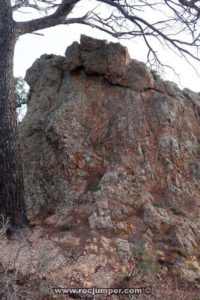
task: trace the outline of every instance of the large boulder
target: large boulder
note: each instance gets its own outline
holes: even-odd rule
[[[187,256],[195,255],[191,247],[195,246],[195,253],[199,253],[199,235],[192,234],[188,226],[182,230],[182,224],[186,221],[196,228],[193,222],[200,217],[199,203],[200,157],[199,149],[200,137],[200,99],[198,95],[187,90],[181,91],[175,84],[156,78],[144,64],[130,58],[126,48],[117,43],[111,43],[82,36],[80,43],[75,42],[66,51],[66,56],[44,55],[35,61],[32,67],[27,71],[26,80],[30,87],[30,97],[27,114],[20,126],[21,145],[24,170],[27,211],[30,218],[42,211],[54,211],[59,207],[77,207],[81,203],[87,207],[88,230],[112,230],[126,233],[126,239],[135,240],[136,236],[141,237],[148,231],[152,232],[150,239],[155,242],[159,249],[161,240],[167,241],[166,249],[173,252],[175,241],[178,247],[186,248]],[[102,208],[99,203],[106,205],[106,209]],[[195,272],[194,278],[200,274]]]

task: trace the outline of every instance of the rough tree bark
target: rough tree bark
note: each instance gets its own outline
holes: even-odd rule
[[[14,49],[17,37],[15,30],[15,23],[12,18],[9,0],[1,0],[0,19],[0,213],[10,218],[11,224],[17,225],[21,224],[26,220],[25,215],[24,194],[24,190],[22,168],[22,164],[20,156],[19,141],[19,137],[17,128],[16,107],[13,89],[13,61]]]

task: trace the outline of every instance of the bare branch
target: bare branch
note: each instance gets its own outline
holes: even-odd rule
[[[163,45],[166,45],[170,50],[174,50],[184,58],[200,61],[198,54],[198,49],[200,45],[199,18],[200,14],[200,8],[199,1],[195,0],[181,0],[177,1],[173,0],[156,1],[144,0],[139,1],[135,0],[96,0],[97,6],[90,10],[85,15],[69,18],[69,14],[73,11],[75,6],[80,0],[59,0],[62,2],[59,5],[57,0],[18,0],[18,4],[13,6],[13,10],[28,7],[39,11],[46,12],[47,16],[25,22],[16,22],[16,26],[18,34],[32,33],[35,31],[62,24],[68,25],[77,23],[95,28],[111,35],[116,38],[130,38],[141,37],[146,45],[148,52],[147,57],[149,62],[153,59],[156,63],[161,64],[155,47],[149,37],[152,37],[157,40]],[[157,13],[157,17],[152,21],[148,14],[152,15],[152,10]],[[51,9],[55,10],[52,14],[48,14]],[[146,12],[146,16],[144,19],[144,12]]]
[[[66,17],[70,14],[74,7],[76,3],[80,1],[81,0],[62,0],[62,3],[59,5],[54,13],[45,17],[24,22],[17,22],[16,25],[17,31],[19,35],[22,34],[31,33],[31,32],[51,27],[62,24],[64,24]]]

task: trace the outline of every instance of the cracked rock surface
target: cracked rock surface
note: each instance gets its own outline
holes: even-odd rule
[[[136,243],[144,246],[154,253],[158,253],[157,258],[162,260],[165,265],[170,265],[173,272],[193,281],[200,277],[200,192],[199,188],[200,174],[200,96],[186,89],[181,91],[175,84],[153,76],[152,72],[142,63],[130,58],[126,48],[119,44],[94,39],[83,35],[79,43],[75,42],[66,51],[66,56],[42,55],[27,72],[26,80],[30,87],[30,100],[28,104],[28,112],[20,126],[20,130],[25,179],[27,209],[30,219],[44,211],[54,215],[60,206],[70,213],[74,208],[79,215],[80,226],[84,225],[85,234],[105,233],[110,243],[118,241],[118,247],[122,253]],[[94,269],[100,264],[105,271],[109,263],[109,258],[103,247],[98,263],[93,256],[91,261],[95,260]],[[84,256],[81,269],[90,264]],[[85,271],[91,281],[93,268]],[[107,281],[113,283],[113,278]],[[75,273],[75,267],[71,267]]]

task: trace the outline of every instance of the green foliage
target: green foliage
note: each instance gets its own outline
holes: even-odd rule
[[[42,281],[40,284],[39,288],[40,292],[43,296],[48,295],[50,295],[50,289],[47,282],[46,281]]]
[[[155,80],[158,80],[160,78],[159,74],[157,70],[152,69],[150,70],[152,75]]]
[[[195,296],[194,300],[200,300],[200,293],[199,293]]]
[[[157,273],[159,269],[159,265],[157,264],[155,256],[150,252],[146,250],[143,246],[141,246],[138,244],[134,244],[131,249],[132,250],[132,254],[134,259],[136,268],[139,274],[143,276],[148,274],[152,272],[155,273]]]
[[[25,87],[26,85],[26,83],[22,77],[15,77],[14,80],[14,93],[16,101],[16,107],[21,107],[22,104],[26,104],[27,102],[27,97],[28,93]]]
[[[200,152],[200,143],[198,143],[195,148],[197,153],[199,154]]]
[[[188,150],[193,153],[200,154],[200,143],[195,143],[197,144],[191,143],[187,143],[187,145],[186,145]]]
[[[153,203],[153,206],[157,208],[163,208],[164,207],[162,203],[158,202],[154,202],[156,203]]]
[[[38,257],[37,258],[37,269],[38,273],[43,273],[47,268],[50,262],[51,260],[52,262],[52,257],[49,256],[48,249],[47,245],[45,245],[41,250],[39,253]]]
[[[99,184],[95,183],[91,184],[89,188],[91,190],[89,191],[96,192],[98,191],[101,190],[101,186]]]
[[[174,214],[178,214],[178,210],[177,210],[176,206],[172,206],[171,209],[171,210]]]
[[[72,225],[67,223],[66,223],[62,225],[61,224],[60,230],[63,231],[70,231],[72,229]]]
[[[136,245],[133,245],[132,249],[132,253],[135,260],[136,258],[137,262],[138,260],[142,260],[143,256],[145,255],[145,251],[144,247],[143,247],[138,244],[134,244]]]

